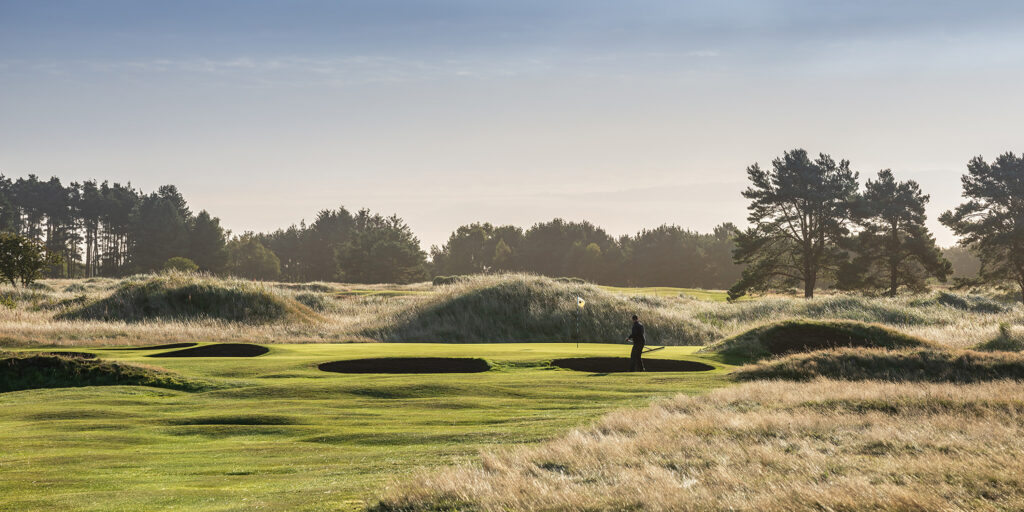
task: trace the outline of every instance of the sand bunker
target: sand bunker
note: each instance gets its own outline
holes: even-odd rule
[[[399,374],[420,373],[475,373],[488,371],[491,367],[485,360],[477,358],[455,358],[424,357],[420,358],[376,358],[358,359],[328,362],[318,365],[319,370],[340,373],[395,373]]]
[[[627,372],[630,368],[630,359],[617,357],[591,357],[589,358],[574,358],[556,359],[551,362],[552,366],[573,370],[598,373]],[[714,370],[713,366],[695,361],[658,359],[643,359],[644,368],[649,372],[682,372],[705,371]]]
[[[154,357],[158,358],[167,357],[254,357],[266,354],[270,350],[266,347],[252,344],[236,343],[223,343],[195,347],[149,355],[148,357]]]

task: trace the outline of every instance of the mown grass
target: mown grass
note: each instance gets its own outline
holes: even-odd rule
[[[187,378],[210,382],[216,387],[196,393],[131,385],[32,390],[0,393],[0,510],[359,510],[390,476],[407,476],[424,467],[439,467],[474,459],[479,449],[509,444],[541,442],[621,406],[645,406],[652,398],[700,392],[728,384],[725,366],[711,372],[601,375],[548,368],[544,363],[558,357],[627,355],[628,345],[528,344],[332,344],[272,345],[269,354],[250,358],[160,358],[159,365]],[[496,369],[472,374],[341,374],[318,371],[318,363],[346,359],[401,356],[482,357]],[[111,348],[88,348],[102,359],[137,365],[158,350]],[[693,354],[697,347],[672,347],[656,353],[657,357],[705,360]],[[32,354],[45,349],[17,350]]]
[[[658,511],[806,511],[1019,510],[1024,508],[1024,422],[1024,383],[1005,381],[969,385],[860,382],[817,380],[809,383],[755,382],[692,397],[682,395],[644,409],[617,411],[588,426],[541,445],[485,450],[477,461],[394,480],[371,509],[377,511],[430,511],[453,510],[500,511],[565,510],[610,511],[633,510]]]

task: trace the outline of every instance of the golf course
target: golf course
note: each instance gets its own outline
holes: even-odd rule
[[[725,385],[728,366],[695,353],[698,347],[671,347],[651,354],[651,358],[702,362],[713,368],[706,371],[635,374],[581,372],[551,366],[551,360],[588,357],[619,357],[628,366],[628,345],[535,343],[527,344],[328,344],[270,345],[267,353],[252,357],[153,357],[183,348],[76,347],[73,351],[94,354],[103,361],[158,367],[196,385],[189,391],[152,387],[112,385],[0,392],[0,445],[5,447],[0,463],[0,510],[39,510],[361,510],[388,481],[424,467],[443,466],[474,458],[481,448],[543,441],[619,407],[643,407],[653,400],[682,393],[697,394]],[[473,373],[338,373],[317,369],[323,363],[361,358],[480,358],[491,369]],[[445,371],[444,365],[430,368],[405,367],[405,371]],[[46,350],[22,349],[14,352],[21,357]]]
[[[1024,502],[1020,410],[1024,372],[1024,308],[995,294],[960,294],[944,291],[886,299],[831,293],[810,300],[778,295],[725,303],[717,291],[612,288],[522,274],[477,276],[449,284],[353,286],[337,283],[267,283],[172,272],[80,283],[48,279],[31,288],[5,288],[0,356],[0,510],[405,510],[785,510],[795,502],[808,509],[930,509],[943,500],[955,500],[961,509],[1004,510]],[[636,312],[648,328],[647,372],[629,372],[628,317]]]

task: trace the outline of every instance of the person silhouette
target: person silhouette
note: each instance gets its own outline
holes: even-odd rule
[[[632,317],[633,324],[631,333],[626,340],[627,342],[631,341],[633,345],[631,353],[630,371],[645,371],[641,356],[645,345],[645,331],[644,326],[640,323],[638,315],[634,314]]]

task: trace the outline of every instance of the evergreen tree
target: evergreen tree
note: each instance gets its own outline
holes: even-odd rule
[[[354,220],[351,214],[342,206],[335,210],[323,210],[319,212],[316,219],[303,234],[302,240],[304,259],[303,279],[327,281],[334,280],[338,274],[335,256],[338,250],[351,240]]]
[[[233,240],[227,244],[227,273],[240,277],[259,280],[276,280],[280,274],[280,261],[274,253],[262,245],[257,237],[251,233],[244,233],[243,235]]]
[[[979,276],[982,281],[999,284],[1011,282],[1018,286],[1024,298],[1024,155],[1018,157],[1010,151],[1000,156],[990,165],[980,155],[969,162],[967,174],[962,177],[963,195],[966,201],[954,210],[943,213],[939,220],[960,237],[960,244],[974,249],[981,261]]]
[[[742,297],[747,291],[802,285],[806,299],[812,297],[819,278],[834,276],[847,257],[843,247],[846,240],[852,200],[858,188],[857,173],[850,170],[848,161],[835,162],[829,155],[822,154],[813,162],[804,149],[796,149],[773,161],[772,170],[762,170],[757,163],[746,169],[752,185],[743,192],[743,196],[750,200],[748,220],[753,226],[737,236],[734,258],[737,263],[747,265],[739,281],[729,291],[730,300]]]
[[[137,272],[146,272],[160,269],[169,258],[189,254],[189,242],[188,219],[182,217],[182,213],[187,211],[171,195],[155,193],[144,197],[132,217],[132,243],[131,247],[133,258],[132,263]]]
[[[226,241],[228,234],[220,225],[220,220],[210,215],[207,211],[203,210],[196,216],[191,225],[189,236],[190,245],[189,258],[197,265],[200,270],[217,273],[223,271],[227,261]]]
[[[919,292],[926,288],[926,279],[932,276],[944,282],[951,272],[951,265],[942,255],[925,223],[925,206],[929,198],[921,192],[919,185],[913,181],[897,182],[890,169],[879,171],[877,180],[868,180],[863,194],[858,199],[854,214],[855,223],[862,227],[855,240],[856,257],[840,274],[837,287],[847,289],[884,289],[887,296],[895,296],[902,285]]]
[[[384,217],[364,209],[360,211],[354,216],[352,234],[348,242],[340,247],[337,254],[337,262],[340,276],[344,281],[359,283],[408,283],[426,279],[426,255],[420,248],[419,241],[405,222],[397,216]]]

